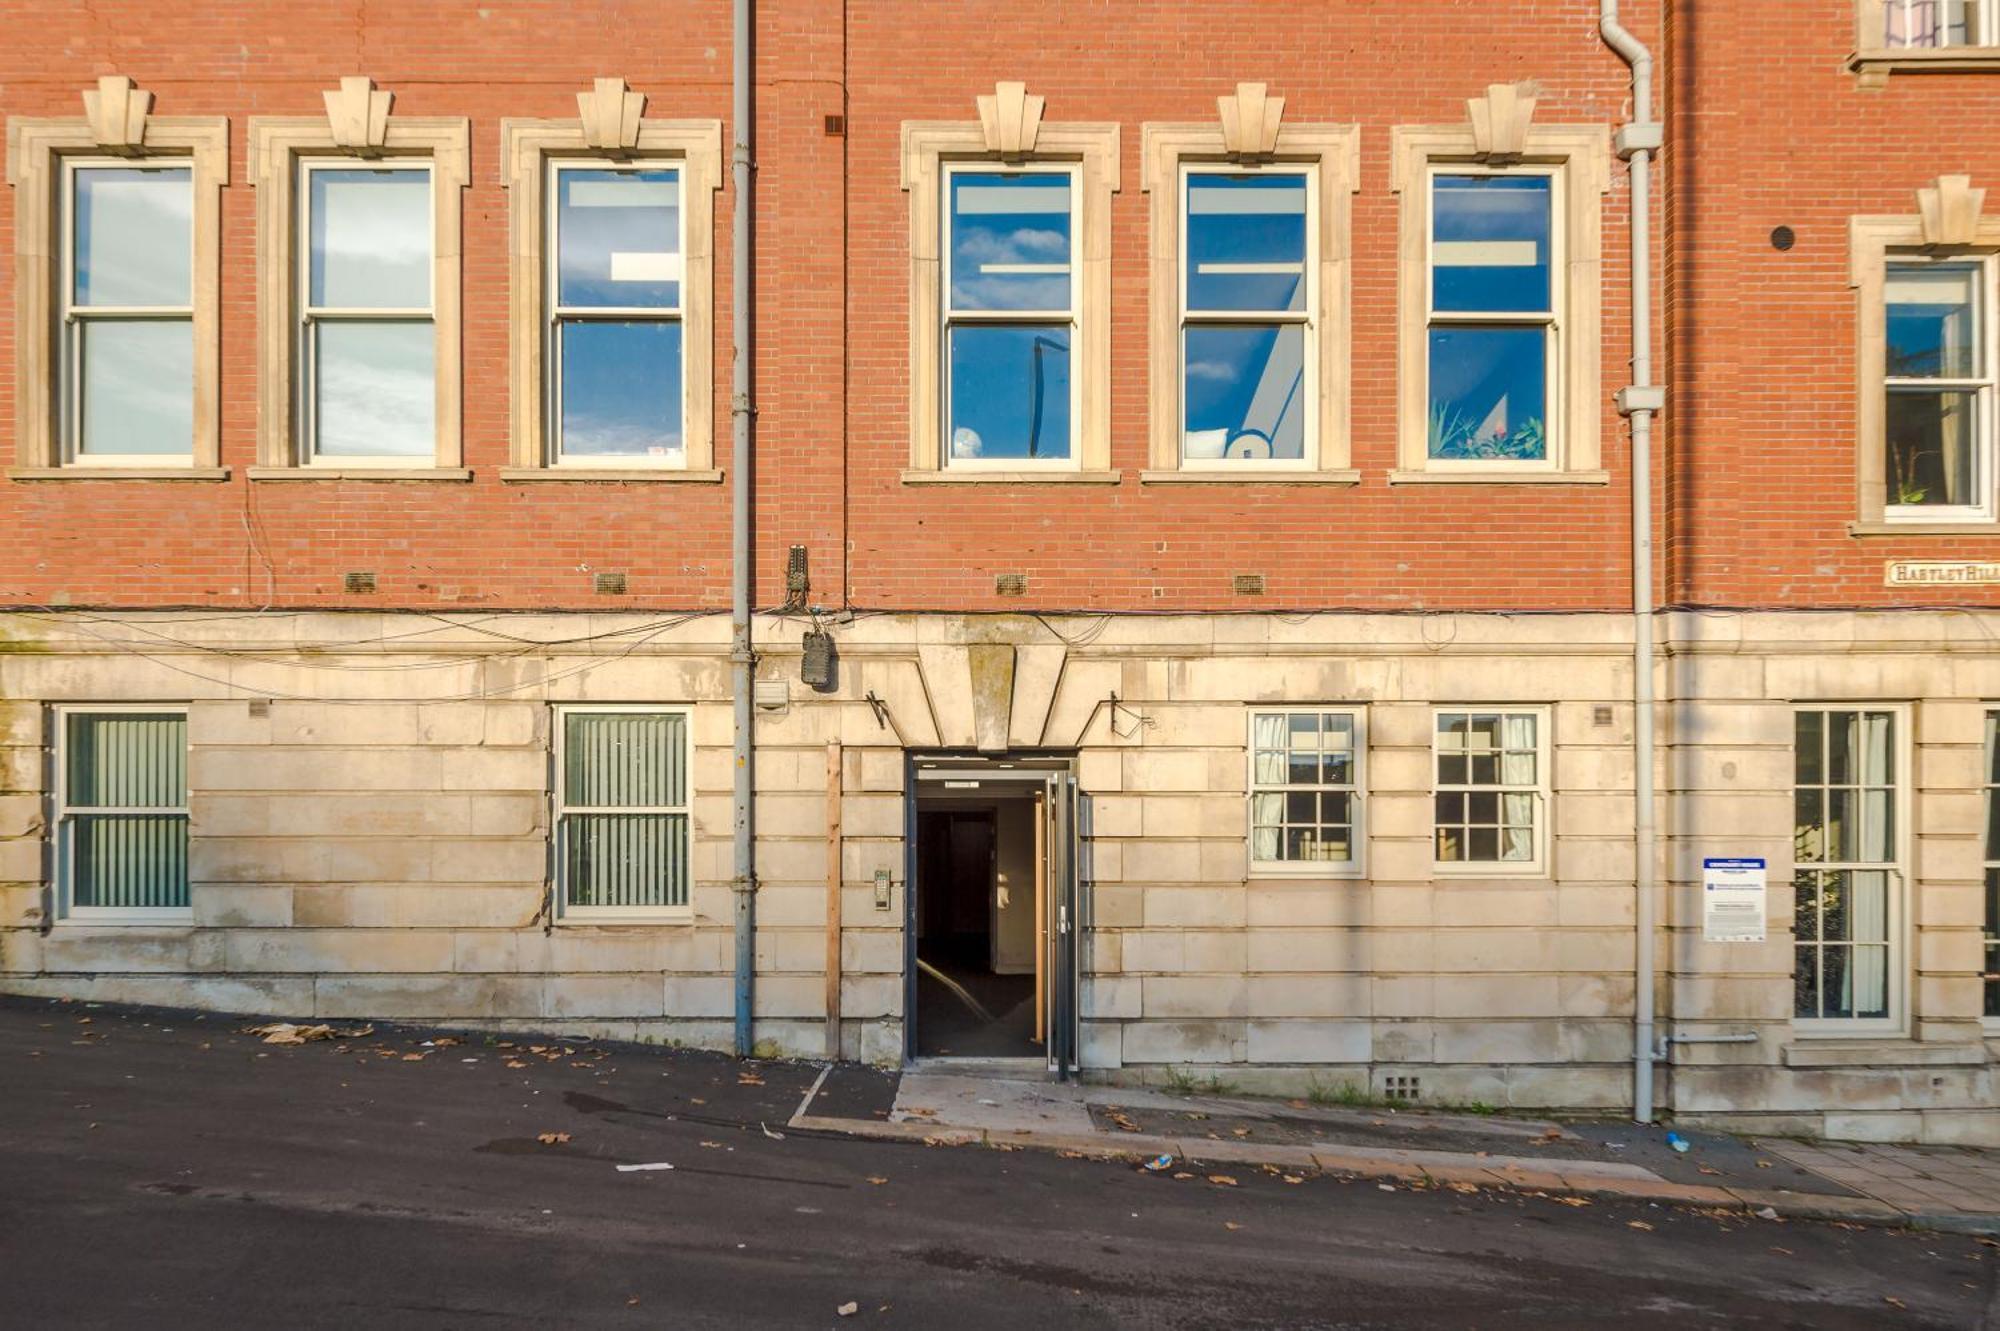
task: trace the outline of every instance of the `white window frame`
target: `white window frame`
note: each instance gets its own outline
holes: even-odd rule
[[[2000,0],[1966,0],[1967,17],[1974,31],[1986,39],[1977,42],[1959,43],[1944,41],[1931,45],[1889,46],[1888,41],[1888,18],[1897,9],[1903,9],[1910,20],[1927,8],[1939,9],[1941,32],[1943,0],[1874,0],[1876,26],[1873,40],[1863,42],[1864,47],[1878,46],[1882,49],[1893,51],[1945,51],[1986,49],[1996,45],[1995,19],[2000,16]]]
[[[1553,745],[1553,709],[1547,705],[1476,703],[1435,704],[1430,710],[1430,799],[1427,811],[1432,869],[1440,877],[1511,878],[1544,878],[1549,876],[1549,845],[1553,812],[1551,777]],[[1532,787],[1477,783],[1441,783],[1439,777],[1438,720],[1444,715],[1484,713],[1508,716],[1532,715],[1536,722],[1536,782]],[[1451,861],[1438,859],[1436,798],[1439,794],[1489,791],[1501,796],[1507,793],[1531,793],[1534,802],[1533,857],[1528,861]]]
[[[1246,761],[1245,834],[1251,877],[1327,879],[1357,879],[1365,876],[1367,839],[1367,783],[1368,720],[1366,707],[1348,703],[1308,704],[1250,707],[1246,712]],[[1268,715],[1288,718],[1294,714],[1342,714],[1350,717],[1353,727],[1353,777],[1348,785],[1263,783],[1256,778],[1257,720]],[[1351,799],[1351,858],[1346,861],[1308,861],[1262,860],[1256,859],[1254,808],[1257,794],[1308,790],[1315,792],[1347,792]]]
[[[1979,834],[1982,839],[1983,872],[1981,884],[1982,902],[1982,933],[1980,1009],[1983,1023],[1989,1035],[2000,1034],[2000,1014],[1985,1014],[1985,976],[1987,972],[1987,945],[2000,945],[2000,920],[1987,913],[1985,878],[2000,871],[2000,846],[1986,841],[1995,802],[2000,800],[2000,783],[1994,780],[1995,748],[2000,746],[1990,742],[1982,744],[1982,788],[1984,796]],[[1984,721],[1988,730],[1992,729],[1991,718],[2000,717],[2000,706],[1989,705]]]
[[[673,158],[621,161],[550,155],[545,161],[546,216],[544,255],[544,365],[548,368],[544,426],[552,466],[582,470],[640,468],[669,471],[689,468],[689,409],[691,393],[712,391],[711,384],[693,385],[688,377],[688,172],[683,161]],[[678,324],[682,333],[680,363],[682,392],[679,404],[682,451],[678,462],[649,456],[571,457],[565,452],[562,431],[562,329],[565,322],[641,322]],[[633,175],[673,171],[678,192],[676,254],[681,266],[678,303],[673,307],[566,307],[560,304],[560,173],[581,170]]]
[[[550,783],[552,856],[551,867],[551,917],[557,924],[646,924],[692,922],[695,860],[693,706],[684,704],[594,703],[586,704],[559,704],[554,708],[552,777]],[[565,839],[569,814],[680,814],[686,818],[688,861],[685,870],[689,901],[680,906],[634,907],[571,906],[567,902]],[[675,806],[568,806],[565,801],[567,717],[580,714],[669,714],[683,717],[683,771],[687,773],[683,804]]]
[[[1175,353],[1179,432],[1176,451],[1179,469],[1254,473],[1314,471],[1320,469],[1320,335],[1320,168],[1317,162],[1277,162],[1258,164],[1181,159],[1178,172],[1179,252],[1177,260],[1177,345]],[[1193,175],[1289,175],[1303,180],[1306,193],[1303,309],[1298,311],[1190,310],[1187,297],[1194,270],[1189,254],[1190,180]],[[1302,451],[1299,459],[1189,459],[1186,455],[1187,334],[1191,326],[1260,326],[1271,324],[1298,324],[1304,331],[1302,392],[1297,407],[1302,419]]]
[[[436,245],[439,175],[430,156],[369,157],[314,155],[300,157],[296,164],[296,236],[293,279],[297,313],[293,334],[297,365],[298,401],[294,403],[302,468],[411,470],[436,466],[435,448],[422,454],[399,454],[322,456],[318,447],[317,345],[313,334],[315,322],[406,322],[427,324],[435,338],[438,325],[437,258]],[[428,186],[428,227],[425,238],[431,254],[426,264],[429,302],[423,307],[392,308],[316,306],[311,303],[311,234],[312,176],[317,171],[421,172]],[[433,392],[440,368],[433,365]]]
[[[121,322],[156,321],[187,323],[191,342],[196,338],[195,290],[200,280],[197,228],[200,224],[195,164],[187,157],[156,156],[133,158],[63,155],[59,203],[60,288],[57,305],[61,344],[58,355],[58,398],[60,465],[141,468],[194,466],[194,441],[191,435],[185,452],[146,454],[84,454],[82,450],[83,333],[90,321]],[[80,168],[186,172],[190,209],[189,244],[189,300],[182,306],[80,306],[75,303],[75,262],[77,246],[76,174]],[[196,375],[188,383],[191,401],[196,393]]]
[[[1884,257],[1884,300],[1874,316],[1883,325],[1885,357],[1890,285],[1897,269],[1938,265],[1956,267],[1973,266],[1978,270],[1973,314],[1976,343],[1980,352],[1980,377],[1967,379],[1896,377],[1889,374],[1885,363],[1879,392],[1884,395],[1883,470],[1884,481],[1883,514],[1884,523],[1991,523],[1995,521],[1996,459],[1996,384],[2000,384],[2000,347],[1996,347],[1996,312],[2000,312],[2000,286],[1992,253],[1940,256],[1891,250]],[[1889,473],[1886,399],[1900,391],[1908,395],[1965,392],[1972,394],[1976,413],[1972,491],[1979,501],[1970,505],[1907,505],[1895,503],[1895,480]]]
[[[1796,765],[1796,717],[1804,713],[1874,712],[1891,714],[1896,737],[1893,753],[1895,784],[1891,808],[1896,823],[1892,862],[1792,861],[1785,886],[1791,895],[1793,919],[1789,942],[1792,964],[1786,971],[1787,982],[1795,986],[1798,942],[1795,881],[1798,872],[1885,871],[1889,879],[1888,914],[1885,930],[1888,945],[1887,986],[1887,1018],[1791,1017],[1794,1034],[1802,1038],[1833,1038],[1909,1034],[1908,976],[1911,954],[1908,868],[1911,862],[1911,819],[1915,753],[1910,709],[1906,704],[1839,699],[1828,701],[1800,702],[1792,705],[1793,739],[1787,747]],[[1798,788],[1795,765],[1787,787],[1795,793]],[[1796,1009],[1788,996],[1788,1008]]]
[[[946,160],[941,163],[939,201],[941,286],[938,305],[939,319],[938,337],[940,470],[948,472],[1081,471],[1085,427],[1083,411],[1084,261],[1083,164],[1072,160],[1032,160],[1016,163],[987,160]],[[1069,179],[1071,258],[1069,262],[1070,308],[1066,311],[993,310],[958,311],[953,308],[953,178],[961,174],[1064,175]],[[1064,323],[1069,325],[1069,436],[1065,458],[958,458],[953,455],[951,333],[955,325],[1019,326]]]
[[[1429,455],[1427,441],[1424,469],[1439,472],[1555,472],[1563,470],[1567,427],[1566,303],[1568,282],[1566,169],[1564,164],[1531,164],[1496,166],[1483,163],[1432,160],[1426,164],[1422,215],[1424,280],[1423,379],[1426,422],[1432,397],[1429,338],[1438,327],[1519,327],[1540,324],[1544,329],[1544,451],[1541,460],[1482,458],[1442,458]],[[1539,177],[1550,181],[1549,311],[1544,312],[1438,311],[1435,301],[1435,201],[1440,176]]]
[[[69,717],[80,715],[136,714],[179,715],[187,727],[188,709],[185,703],[81,703],[58,705],[51,709],[52,788],[50,795],[55,917],[58,922],[97,925],[191,924],[193,883],[189,884],[190,904],[183,907],[78,907],[73,904],[72,820],[78,816],[132,814],[132,806],[72,806],[68,803]],[[175,808],[147,808],[144,812],[151,816],[179,816],[191,824],[192,811],[189,803]],[[187,753],[192,754],[192,727],[187,728]],[[185,796],[191,801],[191,785]]]

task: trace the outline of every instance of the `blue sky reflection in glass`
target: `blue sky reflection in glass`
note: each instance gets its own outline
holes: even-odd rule
[[[555,307],[559,385],[558,448],[561,459],[595,463],[620,460],[670,466],[685,465],[682,291],[684,274],[680,170],[668,167],[629,171],[566,167],[557,169]]]
[[[1548,349],[1553,321],[1553,179],[1541,174],[1514,175],[1439,175],[1433,180],[1431,255],[1432,322],[1429,337],[1429,455],[1435,459],[1541,461],[1547,458]]]
[[[1067,172],[954,171],[949,175],[947,341],[950,462],[1009,460],[1064,461],[1072,457],[1071,364],[1074,324],[1074,188]]]
[[[1184,461],[1298,461],[1305,457],[1306,377],[1309,314],[1307,177],[1300,172],[1194,172],[1187,179],[1184,257],[1186,326],[1183,333]]]

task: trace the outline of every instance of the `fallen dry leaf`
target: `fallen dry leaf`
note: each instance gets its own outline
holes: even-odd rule
[[[1174,1172],[1171,1177],[1177,1180],[1190,1180],[1198,1177],[1190,1172]]]
[[[1057,1153],[1059,1158],[1068,1159],[1081,1159],[1086,1158],[1085,1153],[1073,1150],[1059,1150]]]
[[[1790,1249],[1777,1246],[1772,1246],[1768,1250],[1775,1254],[1789,1256],[1794,1255]]]
[[[837,1315],[844,1318],[854,1316],[858,1311],[858,1303],[851,1301],[840,1305],[836,1309]]]
[[[1587,1207],[1593,1205],[1587,1198],[1565,1196],[1550,1198],[1558,1204],[1573,1207]]]
[[[572,1140],[571,1134],[566,1132],[553,1131],[538,1133],[537,1141],[545,1145],[552,1145],[568,1143]]]
[[[1238,1180],[1231,1176],[1220,1174],[1207,1175],[1207,1181],[1216,1185],[1233,1187],[1238,1186]]]
[[[868,1176],[866,1181],[872,1185],[885,1185],[890,1181],[887,1177],[881,1176]]]
[[[1628,1222],[1628,1227],[1638,1230],[1650,1232],[1656,1228],[1651,1224],[1641,1220],[1633,1220]]]
[[[1304,1180],[1301,1176],[1289,1175],[1282,1175],[1282,1182],[1293,1185],[1302,1184]]]
[[[1760,1169],[1770,1169],[1775,1167],[1771,1161],[1759,1159],[1755,1163],[1756,1167]]]
[[[506,1067],[512,1069],[523,1069],[529,1065],[523,1061],[512,1059],[508,1059],[505,1064]]]
[[[422,1053],[406,1053],[401,1056],[401,1061],[422,1061],[428,1056]]]
[[[1901,1300],[1892,1296],[1884,1296],[1884,1302],[1889,1304],[1899,1309],[1907,1309],[1907,1305]]]
[[[1250,1134],[1250,1129],[1245,1127],[1239,1127],[1231,1130],[1233,1136],[1240,1138],[1247,1138]]]
[[[1723,1171],[1703,1165],[1699,1165],[1698,1170],[1701,1174],[1711,1176],[1721,1176]]]
[[[1241,1230],[1243,1226],[1236,1222],[1231,1222],[1225,1221],[1224,1226],[1226,1230],[1235,1231]]]

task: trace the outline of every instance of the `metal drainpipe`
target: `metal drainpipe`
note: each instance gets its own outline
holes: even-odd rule
[[[753,835],[753,657],[751,563],[753,462],[752,427],[752,86],[753,0],[734,0],[733,52],[732,168],[735,199],[732,217],[732,422],[733,426],[731,672],[733,704],[733,837],[735,1054],[748,1058],[753,1048],[754,909],[756,888]]]
[[[1631,504],[1635,758],[1635,960],[1634,1119],[1644,1124],[1654,1120],[1655,1015],[1657,886],[1656,875],[1654,626],[1651,427],[1654,416],[1664,405],[1664,390],[1652,383],[1651,330],[1650,165],[1664,138],[1653,112],[1653,55],[1618,19],[1618,0],[1600,0],[1600,32],[1605,42],[1632,68],[1633,119],[1617,131],[1616,151],[1631,163],[1630,228],[1632,380],[1618,395],[1619,411],[1630,418],[1632,446]]]

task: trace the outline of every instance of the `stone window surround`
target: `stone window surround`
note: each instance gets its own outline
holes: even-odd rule
[[[1891,874],[1889,937],[1888,996],[1889,1018],[1791,1018],[1793,1040],[1810,1044],[1826,1040],[1872,1039],[1902,1041],[1913,1036],[1913,964],[1917,958],[1916,921],[1918,898],[1910,871],[1915,861],[1915,817],[1920,746],[1917,735],[1917,708],[1908,703],[1862,698],[1836,698],[1819,700],[1794,700],[1789,710],[1795,727],[1797,715],[1810,712],[1887,712],[1893,716],[1896,733],[1894,751],[1896,783],[1891,815],[1895,831],[1894,858],[1884,864]],[[1786,934],[1778,936],[1795,952],[1786,976],[1795,977],[1797,927],[1795,894],[1786,888],[1795,871],[1821,862],[1787,860],[1781,862],[1786,872],[1776,888],[1788,904]]]
[[[591,92],[580,93],[578,120],[503,119],[500,154],[509,194],[510,360],[510,464],[499,473],[506,482],[575,481],[720,482],[724,474],[714,465],[714,197],[722,183],[722,126],[714,119],[641,119],[645,97],[626,91],[623,79],[599,80]],[[680,469],[550,464],[545,385],[548,205],[549,161],[594,159],[613,166],[663,161],[681,166],[684,247],[682,297],[685,466]]]
[[[1245,708],[1246,758],[1245,835],[1248,858],[1248,875],[1251,879],[1300,880],[1365,880],[1368,840],[1369,715],[1367,705],[1354,702],[1289,702],[1251,705]],[[1274,715],[1289,717],[1293,713],[1343,713],[1353,718],[1353,753],[1351,858],[1347,862],[1257,861],[1252,844],[1255,822],[1250,808],[1259,789],[1255,767],[1257,748],[1255,726],[1259,716]]]
[[[1849,534],[1856,537],[1971,534],[2000,535],[2000,521],[1889,519],[1887,515],[1886,439],[1886,402],[1882,387],[1886,369],[1886,272],[1891,253],[1919,257],[1992,257],[2000,254],[2000,217],[1983,214],[1984,190],[1972,188],[1968,176],[1943,176],[1917,192],[1918,210],[1913,214],[1856,216],[1850,219],[1850,285],[1856,292],[1856,375],[1857,397],[1856,462],[1858,519],[1848,524]],[[1988,489],[2000,485],[2000,477],[1986,476]]]
[[[908,195],[911,274],[910,356],[910,454],[902,482],[984,484],[1117,483],[1122,475],[1110,467],[1111,321],[1110,257],[1112,196],[1120,186],[1120,126],[1115,123],[1041,123],[1042,97],[1026,95],[1023,84],[1001,82],[993,95],[978,98],[981,120],[965,122],[906,121],[901,128],[901,186]],[[1081,265],[1078,344],[1073,371],[1080,389],[1073,456],[1067,467],[952,470],[944,460],[942,408],[942,181],[945,163],[986,162],[1011,168],[1041,162],[1080,163],[1081,183],[1073,261]]]
[[[219,363],[220,190],[228,181],[228,118],[149,115],[152,94],[134,91],[130,79],[108,75],[85,94],[86,118],[10,118],[8,122],[8,181],[16,187],[15,244],[15,411],[16,465],[6,472],[10,480],[142,480],[222,481],[230,474],[220,465]],[[59,349],[54,340],[54,305],[61,247],[54,228],[64,212],[57,200],[64,157],[121,157],[152,164],[185,160],[191,168],[194,199],[192,289],[194,356],[193,436],[185,459],[164,456],[159,466],[64,464],[64,443],[57,435],[55,405]]]
[[[461,312],[462,193],[469,177],[469,121],[461,117],[407,117],[389,115],[391,93],[373,90],[370,80],[344,77],[340,91],[327,93],[327,116],[250,118],[249,173],[257,194],[258,415],[256,464],[247,475],[260,481],[362,480],[376,481],[467,480],[471,474],[463,465]],[[318,464],[300,458],[296,424],[298,253],[296,223],[300,159],[353,157],[359,163],[383,158],[428,159],[431,168],[433,209],[433,318],[436,335],[436,452],[432,467]]]
[[[1609,484],[1601,463],[1602,369],[1602,201],[1610,186],[1611,143],[1607,128],[1595,125],[1543,126],[1530,123],[1534,102],[1520,86],[1496,85],[1468,104],[1468,121],[1457,125],[1397,126],[1391,130],[1392,189],[1400,196],[1398,231],[1398,468],[1390,473],[1390,483]],[[1432,166],[1553,167],[1562,204],[1563,287],[1558,299],[1563,319],[1554,381],[1559,395],[1553,403],[1549,463],[1511,466],[1458,462],[1440,468],[1428,456],[1429,183]]]
[[[1427,785],[1430,807],[1425,814],[1430,836],[1429,867],[1436,879],[1517,880],[1524,882],[1546,882],[1554,878],[1553,859],[1555,789],[1553,779],[1555,707],[1548,703],[1514,703],[1481,701],[1436,701],[1427,708],[1429,738],[1426,749],[1429,766]],[[1536,764],[1534,854],[1532,861],[1446,861],[1437,859],[1435,799],[1439,791],[1437,729],[1438,715],[1455,712],[1512,715],[1532,714],[1536,719]]]
[[[1356,484],[1360,474],[1351,467],[1351,196],[1359,190],[1359,126],[1282,123],[1283,98],[1266,98],[1264,84],[1242,84],[1234,96],[1218,98],[1220,117],[1205,123],[1147,123],[1142,126],[1142,187],[1150,196],[1150,468],[1141,473],[1141,483]],[[1181,459],[1183,410],[1179,297],[1182,260],[1181,172],[1183,164],[1288,164],[1309,167],[1317,185],[1317,298],[1315,329],[1319,389],[1312,444],[1302,467],[1185,467]],[[1246,113],[1271,125],[1252,140],[1242,118]]]
[[[1892,73],[2000,71],[2000,44],[1931,48],[1897,48],[1884,45],[1883,0],[1855,0],[1856,27],[1854,52],[1847,58],[1846,67],[1858,76],[1856,86],[1865,91],[1885,90]]]

